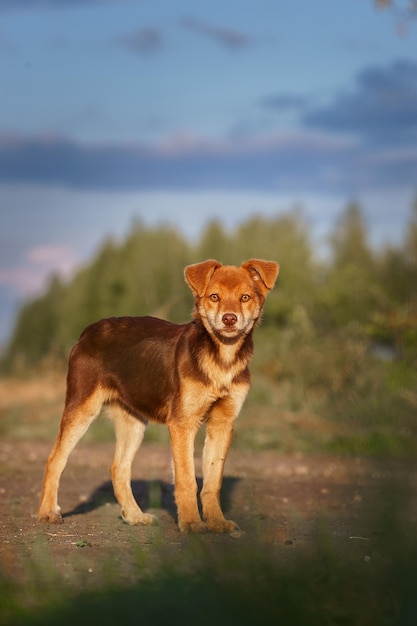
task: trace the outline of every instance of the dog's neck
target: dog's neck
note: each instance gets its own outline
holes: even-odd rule
[[[223,363],[228,366],[239,360],[246,364],[252,355],[253,345],[252,336],[252,332],[249,334],[240,336],[233,341],[228,340],[224,341],[215,338],[214,343],[220,358]]]
[[[206,341],[209,343],[211,351],[216,356],[218,363],[226,369],[240,362],[244,370],[253,354],[253,337],[252,339],[253,328],[249,332],[235,337],[225,337],[217,333],[209,332],[201,320],[195,320],[195,324],[199,327],[200,332],[206,337]]]
[[[248,365],[253,353],[253,349],[252,332],[237,339],[236,341],[227,343],[218,341],[215,337],[208,332],[200,320],[196,320],[195,323],[202,340],[207,349],[205,350],[196,350],[194,354],[195,364],[198,369],[204,377],[205,383],[213,398],[220,398],[228,395],[236,381],[239,380],[247,385],[249,380]],[[241,379],[243,374],[246,380]]]

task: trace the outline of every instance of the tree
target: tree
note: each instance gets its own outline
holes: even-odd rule
[[[317,268],[313,258],[312,248],[308,228],[299,211],[293,211],[271,218],[255,217],[245,222],[237,229],[233,243],[236,258],[240,261],[255,257],[274,260],[280,264],[280,271],[276,287],[268,297],[268,306],[265,313],[265,322],[274,321],[282,324],[287,322],[296,308],[302,308],[310,315],[313,308]]]
[[[399,36],[403,37],[407,35],[408,27],[412,20],[417,18],[417,0],[372,0],[377,9],[383,11],[388,11],[393,15],[396,20],[396,29]]]
[[[373,256],[368,241],[368,230],[364,219],[362,210],[358,204],[351,202],[346,208],[339,219],[333,232],[330,236],[330,242],[333,266],[337,269],[352,263],[369,270],[373,263]]]
[[[352,322],[364,324],[369,320],[375,310],[381,307],[386,300],[386,295],[378,280],[378,274],[374,256],[368,242],[368,233],[361,208],[356,203],[352,203],[347,206],[330,237],[330,242],[332,254],[320,293],[319,302],[319,315],[324,322],[339,326],[345,326]]]
[[[42,357],[59,349],[58,340],[58,330],[60,321],[62,297],[65,289],[58,276],[52,275],[46,296],[36,298],[24,304],[19,313],[12,336],[1,364],[7,369],[18,368],[33,365]]]
[[[196,258],[202,260],[212,258],[217,260],[225,264],[229,264],[233,262],[233,247],[231,244],[231,240],[225,232],[223,226],[219,220],[213,220],[205,228],[196,249]]]
[[[393,307],[403,306],[409,309],[411,314],[417,313],[417,198],[412,207],[411,217],[406,229],[404,241],[402,246],[398,248],[390,247],[386,249],[381,262],[381,269],[380,280],[384,282]]]

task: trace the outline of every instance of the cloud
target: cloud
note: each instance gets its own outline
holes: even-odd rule
[[[239,50],[249,46],[253,42],[247,34],[231,29],[210,24],[191,17],[186,17],[181,20],[181,25],[185,28],[204,35],[231,50]]]
[[[354,87],[348,92],[340,93],[329,105],[310,109],[304,116],[303,120],[306,126],[334,132],[352,132],[365,139],[379,143],[404,141],[409,142],[415,142],[417,138],[417,62],[399,60],[386,67],[372,67],[365,69],[358,74]]]
[[[142,28],[131,34],[120,37],[116,39],[116,43],[120,44],[129,50],[135,53],[145,53],[154,52],[160,49],[163,43],[163,38],[160,31],[151,27],[146,28]]]
[[[311,185],[315,187],[330,163],[333,167],[338,163],[342,167],[354,147],[354,141],[340,136],[333,137],[329,134],[305,131],[271,135],[234,138],[222,138],[201,137],[186,133],[169,136],[154,144],[135,143],[127,144],[80,144],[61,137],[32,137],[6,136],[0,137],[0,180],[7,182],[16,182],[20,181],[59,185],[76,188],[105,189],[192,189],[204,188],[253,189],[276,189],[286,185],[304,186]]]
[[[124,0],[0,0],[0,12],[5,11],[39,10],[40,9],[72,8],[93,5],[100,5],[112,3],[117,4],[123,3]]]
[[[260,101],[260,105],[262,108],[279,111],[294,110],[303,111],[311,104],[311,100],[308,96],[296,94],[274,93],[276,94],[270,94],[264,97]]]
[[[27,257],[30,262],[38,266],[46,266],[51,265],[55,267],[66,267],[69,263],[72,264],[74,259],[70,250],[65,246],[53,244],[47,245],[36,246],[27,250]]]
[[[16,267],[4,269],[0,268],[0,286],[13,287],[15,291],[22,293],[32,290],[34,275],[34,271],[27,267]]]
[[[0,268],[0,287],[6,287],[11,288],[18,294],[27,294],[34,293],[40,289],[44,284],[45,276],[49,276],[53,272],[57,272],[62,275],[65,276],[70,274],[77,262],[77,258],[75,254],[69,247],[55,244],[30,247],[25,251],[24,258],[21,262],[11,267],[5,268]]]
[[[305,95],[277,93],[265,97],[259,104],[279,112],[291,108],[299,111],[299,129],[293,131],[269,133],[244,133],[214,137],[182,132],[170,134],[153,143],[81,143],[62,136],[25,136],[0,134],[0,181],[8,183],[33,183],[39,185],[60,185],[66,188],[97,190],[229,190],[302,191],[338,193],[351,197],[364,191],[415,188],[417,162],[417,62],[397,61],[387,66],[369,67],[359,73],[351,89],[339,94],[326,106],[313,105]]]
[[[20,182],[63,186],[67,188],[99,190],[235,189],[270,190],[323,190],[351,194],[361,189],[376,187],[395,187],[414,184],[417,167],[417,150],[401,145],[377,151],[346,135],[305,130],[301,131],[231,138],[223,137],[215,138],[183,133],[168,136],[155,143],[81,144],[62,137],[48,136],[25,137],[7,136],[0,137],[0,182]]]

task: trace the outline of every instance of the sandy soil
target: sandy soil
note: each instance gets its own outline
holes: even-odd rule
[[[115,571],[119,581],[137,576],[139,560],[147,570],[156,567],[171,556],[177,558],[194,539],[179,532],[176,524],[169,448],[147,443],[140,451],[133,467],[133,490],[141,506],[158,515],[159,525],[151,527],[130,527],[121,520],[109,478],[113,444],[80,444],[71,456],[61,482],[60,501],[65,521],[60,526],[40,524],[36,519],[44,466],[50,448],[50,444],[2,441],[0,445],[0,562],[3,575],[21,581],[30,578],[56,575],[75,584],[90,579],[100,581]],[[395,493],[400,485],[416,493],[417,465],[398,461],[380,463],[367,459],[322,457],[284,456],[274,452],[256,452],[232,449],[227,462],[222,495],[226,516],[239,524],[243,533],[227,536],[206,534],[198,539],[208,549],[213,545],[230,545],[241,551],[246,546],[265,545],[281,559],[315,545],[325,537],[365,562],[377,557],[379,536],[386,531],[384,516],[377,512],[381,504],[387,501],[387,492]],[[414,525],[417,518],[416,499],[411,498],[406,508],[407,523]],[[196,457],[197,476],[201,475],[199,461]]]

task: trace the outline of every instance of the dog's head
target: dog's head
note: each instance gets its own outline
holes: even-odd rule
[[[201,320],[208,332],[223,341],[233,341],[247,334],[253,329],[260,317],[267,293],[273,288],[279,271],[279,265],[271,261],[253,259],[243,263],[241,267],[224,265],[214,260],[208,260],[201,263],[190,265],[185,268],[185,279],[193,292],[195,300],[195,317]]]

